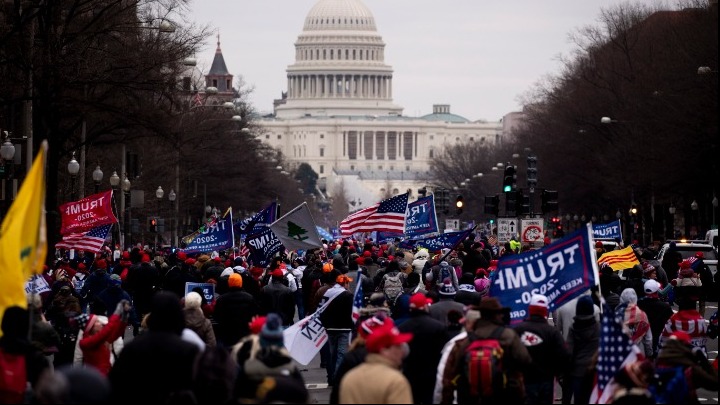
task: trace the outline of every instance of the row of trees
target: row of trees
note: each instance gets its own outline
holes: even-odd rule
[[[663,235],[670,205],[686,215],[686,234],[691,226],[707,227],[714,218],[712,200],[720,190],[718,167],[717,63],[718,15],[717,2],[685,0],[672,9],[628,3],[601,10],[596,25],[581,28],[572,34],[576,48],[574,53],[564,58],[561,72],[543,79],[523,97],[525,123],[500,153],[508,158],[497,160],[490,151],[468,149],[462,158],[451,153],[437,161],[436,166],[441,174],[448,168],[451,181],[463,180],[484,162],[506,161],[513,154],[529,147],[538,158],[539,185],[559,191],[561,211],[602,216],[620,211],[624,218],[633,202],[638,205],[647,236]],[[690,206],[694,200],[699,204],[694,216]]]
[[[160,184],[165,190],[176,189],[181,215],[202,216],[203,203],[208,202],[222,209],[228,206],[243,212],[255,211],[273,199],[280,198],[289,206],[303,199],[296,187],[287,187],[286,177],[275,168],[283,164],[282,155],[258,142],[261,131],[253,122],[255,112],[247,100],[248,90],[239,80],[232,108],[222,107],[222,100],[210,96],[198,105],[193,89],[202,88],[202,75],[189,69],[187,62],[197,53],[211,32],[210,27],[189,21],[189,0],[17,0],[0,3],[0,129],[12,131],[14,138],[28,137],[35,152],[44,138],[49,141],[47,186],[48,234],[50,244],[57,242],[60,218],[57,207],[70,198],[72,182],[65,168],[74,151],[84,156],[85,167],[81,167],[80,195],[91,193],[90,174],[97,163],[102,165],[105,175],[103,189],[109,188],[108,178],[115,169],[121,177],[122,150],[133,152],[141,159],[142,167],[131,179],[133,189],[144,190],[146,203],[154,198],[154,191]],[[136,211],[133,215],[144,216],[157,213],[154,204]],[[186,76],[195,82],[189,87],[182,81]],[[179,190],[174,182],[178,171],[181,180]],[[277,195],[284,186],[289,191]]]

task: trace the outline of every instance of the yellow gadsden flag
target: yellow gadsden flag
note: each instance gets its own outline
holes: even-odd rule
[[[13,306],[27,307],[27,302],[25,286],[31,276],[42,272],[47,252],[47,244],[45,214],[45,195],[46,191],[45,168],[47,141],[44,141],[14,201],[2,222],[0,229],[0,322],[6,308]]]
[[[635,265],[640,264],[638,259],[631,247],[628,247],[623,249],[611,251],[603,254],[598,260],[598,265],[607,264],[615,271],[631,268]]]

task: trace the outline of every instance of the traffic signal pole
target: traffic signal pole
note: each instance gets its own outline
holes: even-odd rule
[[[535,187],[537,184],[537,158],[533,153],[527,155],[527,183],[529,190],[529,214],[530,218],[534,218],[535,191]]]

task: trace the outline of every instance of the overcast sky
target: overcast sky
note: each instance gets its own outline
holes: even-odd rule
[[[373,13],[378,31],[385,43],[385,63],[393,67],[393,101],[404,108],[404,115],[415,116],[431,113],[433,104],[450,104],[452,112],[473,120],[481,119],[496,121],[509,112],[521,110],[519,98],[543,77],[560,71],[559,55],[569,55],[574,46],[568,36],[583,26],[596,25],[601,10],[626,1],[616,0],[486,0],[362,0]],[[243,76],[246,83],[254,88],[250,100],[258,111],[272,112],[272,101],[286,90],[286,67],[294,62],[294,43],[302,30],[305,17],[317,0],[194,0],[191,19],[200,24],[208,24],[220,32],[221,47],[230,73]],[[214,36],[198,58],[198,66],[207,74],[216,46]],[[659,2],[651,0],[635,0],[647,4]]]

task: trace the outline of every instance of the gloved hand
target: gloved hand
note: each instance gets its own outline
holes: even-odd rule
[[[122,299],[117,305],[114,314],[119,316],[123,322],[127,323],[129,318],[130,312],[132,307],[131,303],[127,300]]]

